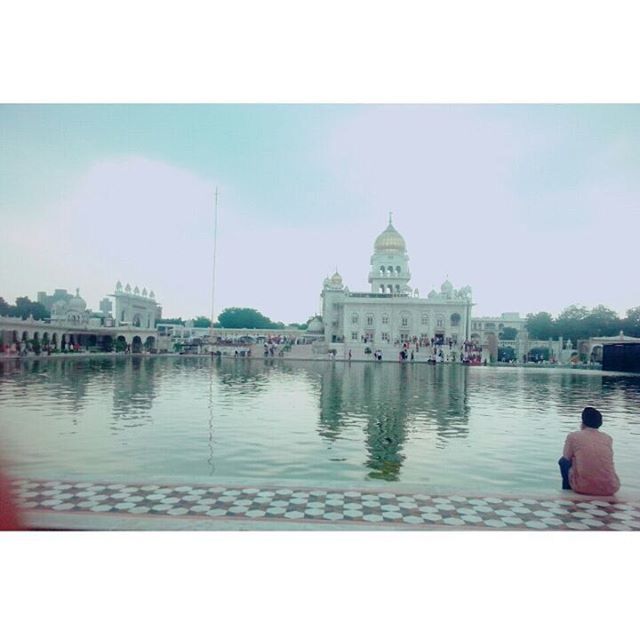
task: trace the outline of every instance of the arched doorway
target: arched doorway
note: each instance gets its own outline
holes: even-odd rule
[[[134,353],[141,353],[142,351],[142,341],[140,337],[141,336],[134,336],[131,345],[131,352]]]
[[[98,347],[101,351],[106,352],[110,352],[114,351],[115,346],[113,336],[109,335],[103,335],[98,342]]]
[[[124,352],[126,349],[127,345],[125,336],[121,335],[117,337],[115,344],[116,349],[115,347],[116,352]]]
[[[149,336],[145,341],[144,346],[145,351],[151,351],[155,349],[155,339],[153,336]]]

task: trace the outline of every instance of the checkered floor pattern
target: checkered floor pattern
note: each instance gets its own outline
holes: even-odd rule
[[[112,514],[152,518],[158,516],[180,518],[187,529],[191,518],[207,518],[248,523],[252,521],[290,522],[377,525],[383,528],[450,528],[544,530],[608,530],[627,531],[640,530],[640,505],[607,499],[581,499],[573,493],[572,498],[542,499],[529,498],[445,496],[365,490],[262,488],[258,486],[226,486],[134,484],[50,481],[20,479],[13,482],[17,498],[23,509],[37,513]]]

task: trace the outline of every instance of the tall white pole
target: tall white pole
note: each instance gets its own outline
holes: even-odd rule
[[[218,207],[218,189],[216,186],[215,195],[214,218],[214,234],[213,257],[212,274],[211,297],[211,317],[210,319],[211,323],[209,335],[210,335],[209,345],[211,350],[211,345],[213,341],[213,327],[215,319],[215,290],[216,268],[217,238]]]

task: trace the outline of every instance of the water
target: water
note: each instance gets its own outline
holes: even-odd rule
[[[362,486],[371,485],[421,486],[430,491],[505,492],[556,490],[560,483],[557,464],[566,434],[578,427],[582,408],[588,403],[602,409],[605,421],[602,429],[613,436],[616,466],[624,488],[640,491],[640,474],[637,463],[640,452],[640,377],[591,372],[413,364],[223,360],[203,358],[129,358],[61,359],[36,362],[0,361],[0,442],[16,474],[34,477],[125,477],[132,481],[171,477],[247,482],[292,483]]]

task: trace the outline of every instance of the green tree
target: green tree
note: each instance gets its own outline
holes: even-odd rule
[[[4,298],[0,297],[0,315],[4,316],[8,316],[10,311],[11,307],[4,299]]]
[[[2,298],[0,298],[0,315],[4,315],[14,317],[19,317],[25,319],[31,316],[37,320],[49,318],[50,314],[44,306],[40,303],[31,301],[28,297],[17,297],[15,305],[10,305]]]
[[[580,339],[589,337],[589,329],[585,321],[589,315],[589,311],[586,307],[578,305],[571,305],[562,311],[559,315],[556,321],[556,325],[557,335],[561,336],[565,339],[571,339],[574,344]]]
[[[636,337],[640,337],[640,305],[627,310],[625,318],[621,322],[621,327],[625,334]]]
[[[193,321],[193,326],[197,328],[206,328],[211,327],[211,320],[205,316],[197,316]]]
[[[617,334],[621,329],[621,321],[616,312],[602,305],[597,305],[582,322],[585,331],[588,335],[584,337],[607,336],[611,336]]]
[[[510,327],[506,327],[499,333],[499,338],[502,340],[515,340],[518,332],[516,328]]]
[[[553,337],[557,337],[557,332],[553,318],[548,312],[540,312],[535,314],[528,314],[526,318],[526,322],[525,326],[530,338],[536,340],[546,340]]]
[[[283,329],[285,324],[273,322],[270,318],[265,316],[255,309],[249,308],[238,308],[234,307],[224,309],[218,316],[219,325],[224,328],[270,329]]]

